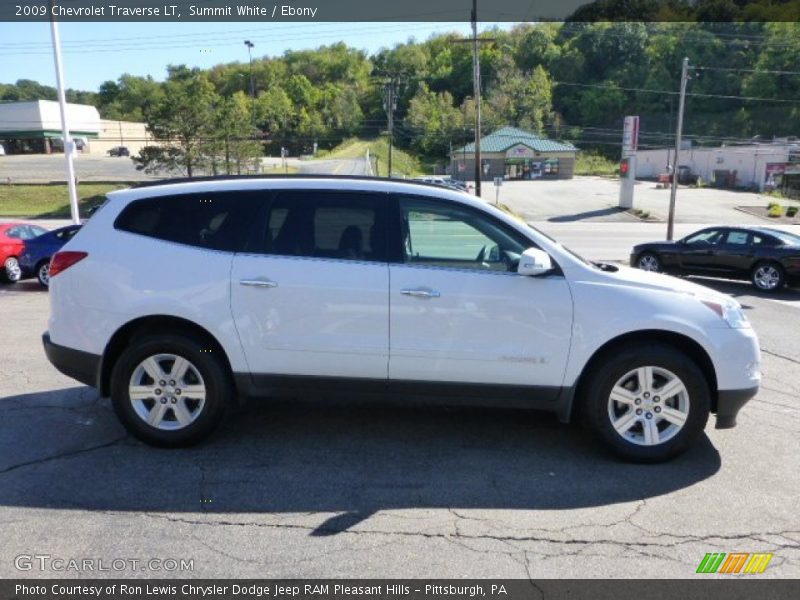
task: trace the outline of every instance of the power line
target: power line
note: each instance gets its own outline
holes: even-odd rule
[[[626,87],[614,85],[594,84],[585,84],[573,82],[552,81],[552,85],[559,85],[577,87],[627,91],[659,94],[666,95],[679,95],[679,92],[646,88]],[[694,93],[686,93],[687,96],[706,98],[733,99],[748,101],[757,101],[781,103],[796,104],[800,104],[799,100],[791,100],[760,97],[716,94]]]
[[[693,70],[703,70],[714,71],[731,72],[775,74],[788,75],[800,75],[800,71],[775,70],[759,69],[744,69],[720,67],[702,66],[693,66]]]

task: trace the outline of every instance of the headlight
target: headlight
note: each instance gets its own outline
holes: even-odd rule
[[[751,326],[749,321],[738,303],[732,301],[723,303],[709,300],[700,300],[704,305],[713,311],[732,328],[748,328]]]

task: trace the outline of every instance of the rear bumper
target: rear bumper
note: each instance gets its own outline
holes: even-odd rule
[[[101,357],[97,355],[55,344],[50,340],[49,331],[41,335],[46,356],[53,366],[62,373],[88,386],[97,387],[99,369],[101,361]]]
[[[735,427],[736,423],[736,418],[739,411],[747,402],[757,394],[759,386],[750,388],[731,390],[722,390],[718,391],[718,396],[716,416],[716,429],[726,429]]]

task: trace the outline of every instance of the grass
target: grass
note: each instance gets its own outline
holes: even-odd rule
[[[607,158],[597,154],[584,152],[579,152],[576,158],[575,171],[575,175],[587,175],[609,177],[619,177],[619,164]]]
[[[0,217],[47,218],[70,218],[70,212],[68,186],[65,182],[61,184],[16,184],[10,185],[0,184]],[[84,215],[88,209],[102,203],[105,199],[105,194],[110,191],[130,186],[125,183],[83,183],[78,185],[80,213]]]
[[[384,138],[366,139],[350,138],[331,150],[319,152],[316,158],[325,159],[356,158],[363,158],[368,148],[374,164],[377,157],[378,176],[387,176],[388,160],[388,141]],[[395,176],[400,174],[410,177],[424,174],[424,166],[419,159],[404,151],[393,147],[393,164],[392,169]]]

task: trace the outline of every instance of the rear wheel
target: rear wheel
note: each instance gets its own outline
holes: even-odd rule
[[[756,288],[762,291],[771,292],[779,290],[785,284],[785,277],[783,269],[780,264],[772,262],[763,262],[756,265],[753,269],[751,275],[751,281]]]
[[[22,274],[20,266],[17,258],[12,256],[7,258],[4,262],[3,267],[0,271],[0,279],[6,283],[17,283],[21,278]]]
[[[36,271],[37,273],[37,278],[39,282],[43,287],[47,288],[49,285],[49,280],[50,260],[41,262]]]
[[[685,451],[702,433],[710,413],[710,393],[708,384],[702,372],[694,362],[675,348],[664,344],[643,345],[636,344],[618,353],[606,356],[590,374],[585,389],[585,414],[587,422],[606,446],[623,458],[636,462],[658,462],[670,459]]]
[[[122,354],[113,369],[111,381],[112,402],[117,415],[130,433],[148,444],[165,447],[180,447],[195,444],[208,436],[219,425],[234,395],[234,388],[225,363],[212,352],[207,352],[208,344],[185,334],[162,334],[136,338]]]
[[[659,272],[663,269],[659,258],[656,254],[649,252],[645,252],[638,257],[637,264],[638,268],[645,271]]]

